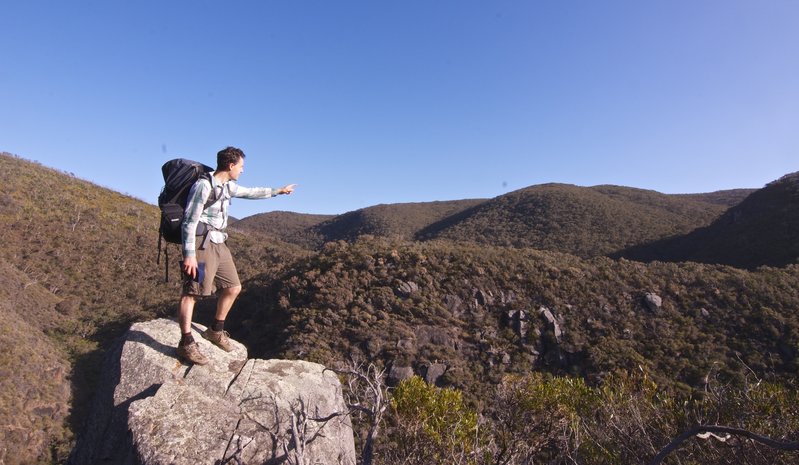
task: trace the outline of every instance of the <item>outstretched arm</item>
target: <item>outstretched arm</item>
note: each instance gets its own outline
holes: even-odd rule
[[[233,182],[228,184],[231,197],[253,199],[264,199],[283,194],[290,195],[294,190],[297,184],[290,184],[280,188],[258,187],[247,187],[241,186]]]

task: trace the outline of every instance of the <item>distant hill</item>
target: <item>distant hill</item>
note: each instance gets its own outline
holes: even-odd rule
[[[686,233],[710,223],[730,206],[738,203],[754,190],[740,189],[700,194],[669,195],[647,190],[614,186],[581,187],[562,184],[545,184],[530,187],[488,200],[483,199],[376,205],[333,217],[282,212],[265,213],[245,218],[234,225],[241,230],[263,232],[309,249],[317,249],[326,242],[342,240],[352,242],[365,235],[412,240],[442,239],[490,245],[533,248],[571,253],[583,257],[606,255],[632,246]]]
[[[723,199],[730,202],[741,194],[721,193],[686,196],[674,196],[647,190],[615,186],[581,187],[563,184],[542,184],[515,191],[495,198],[427,227],[418,234],[416,238],[424,240],[438,238],[492,245],[532,248],[570,253],[583,257],[605,255],[630,246],[685,233],[709,223],[726,209]]]
[[[250,231],[258,231],[276,235],[286,241],[312,249],[317,248],[326,242],[341,240],[352,241],[363,235],[412,239],[417,232],[433,223],[486,201],[481,199],[473,200],[439,201],[415,203],[381,204],[334,216],[296,214],[298,213],[277,212],[254,215],[243,219],[236,224],[237,228]]]
[[[259,232],[266,235],[277,237],[284,241],[308,248],[315,248],[322,240],[312,227],[332,219],[337,215],[322,215],[306,214],[282,211],[275,211],[250,216],[237,221],[232,228],[246,232]]]
[[[320,224],[314,228],[326,241],[337,240],[354,240],[361,235],[371,235],[385,237],[397,237],[405,239],[412,239],[417,232],[426,226],[479,204],[483,203],[485,199],[466,199],[468,200],[426,202],[418,203],[382,204],[339,215],[335,218]]]
[[[707,263],[718,263],[749,268],[765,265],[782,266],[796,262],[799,257],[799,171],[785,176],[752,193],[741,203],[731,208],[711,224],[684,235],[630,248],[614,256],[645,261],[659,260],[664,261],[693,261]]]

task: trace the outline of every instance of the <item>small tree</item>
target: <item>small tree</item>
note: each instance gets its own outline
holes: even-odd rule
[[[465,405],[461,392],[450,388],[437,388],[414,376],[401,382],[393,391],[391,402],[396,423],[395,440],[390,446],[391,464],[468,464],[477,463],[478,439],[478,420],[477,413]]]
[[[549,462],[559,457],[566,457],[572,454],[580,444],[581,417],[596,409],[598,401],[596,393],[579,378],[563,378],[534,373],[523,377],[509,376],[496,388],[495,395],[486,413],[491,426],[485,449],[486,462],[496,465],[510,465],[522,463],[537,463],[540,459]]]

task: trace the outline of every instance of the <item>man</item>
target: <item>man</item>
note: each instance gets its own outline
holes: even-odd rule
[[[189,194],[182,227],[183,255],[182,270],[184,274],[184,283],[179,306],[178,318],[181,334],[181,338],[177,351],[179,358],[200,365],[208,364],[208,358],[202,354],[191,334],[191,326],[193,310],[198,297],[209,296],[219,289],[214,324],[200,335],[228,353],[233,349],[228,334],[224,329],[224,323],[228,313],[241,290],[241,285],[231,254],[225,243],[227,239],[226,229],[228,218],[228,210],[231,198],[263,199],[283,194],[292,194],[296,185],[290,184],[278,189],[268,188],[248,188],[240,186],[236,183],[244,169],[244,153],[238,148],[228,147],[217,153],[217,167],[209,179],[202,178],[195,183]],[[215,200],[208,208],[203,209],[210,198]]]

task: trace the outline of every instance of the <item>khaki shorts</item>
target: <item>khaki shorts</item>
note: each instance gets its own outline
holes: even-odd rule
[[[195,281],[189,276],[183,273],[183,295],[204,296],[208,296],[212,295],[219,289],[224,289],[241,285],[235,265],[228,247],[224,243],[218,244],[209,241],[207,246],[204,249],[196,251],[196,255],[198,266],[203,263],[205,268],[204,278],[202,283]]]

